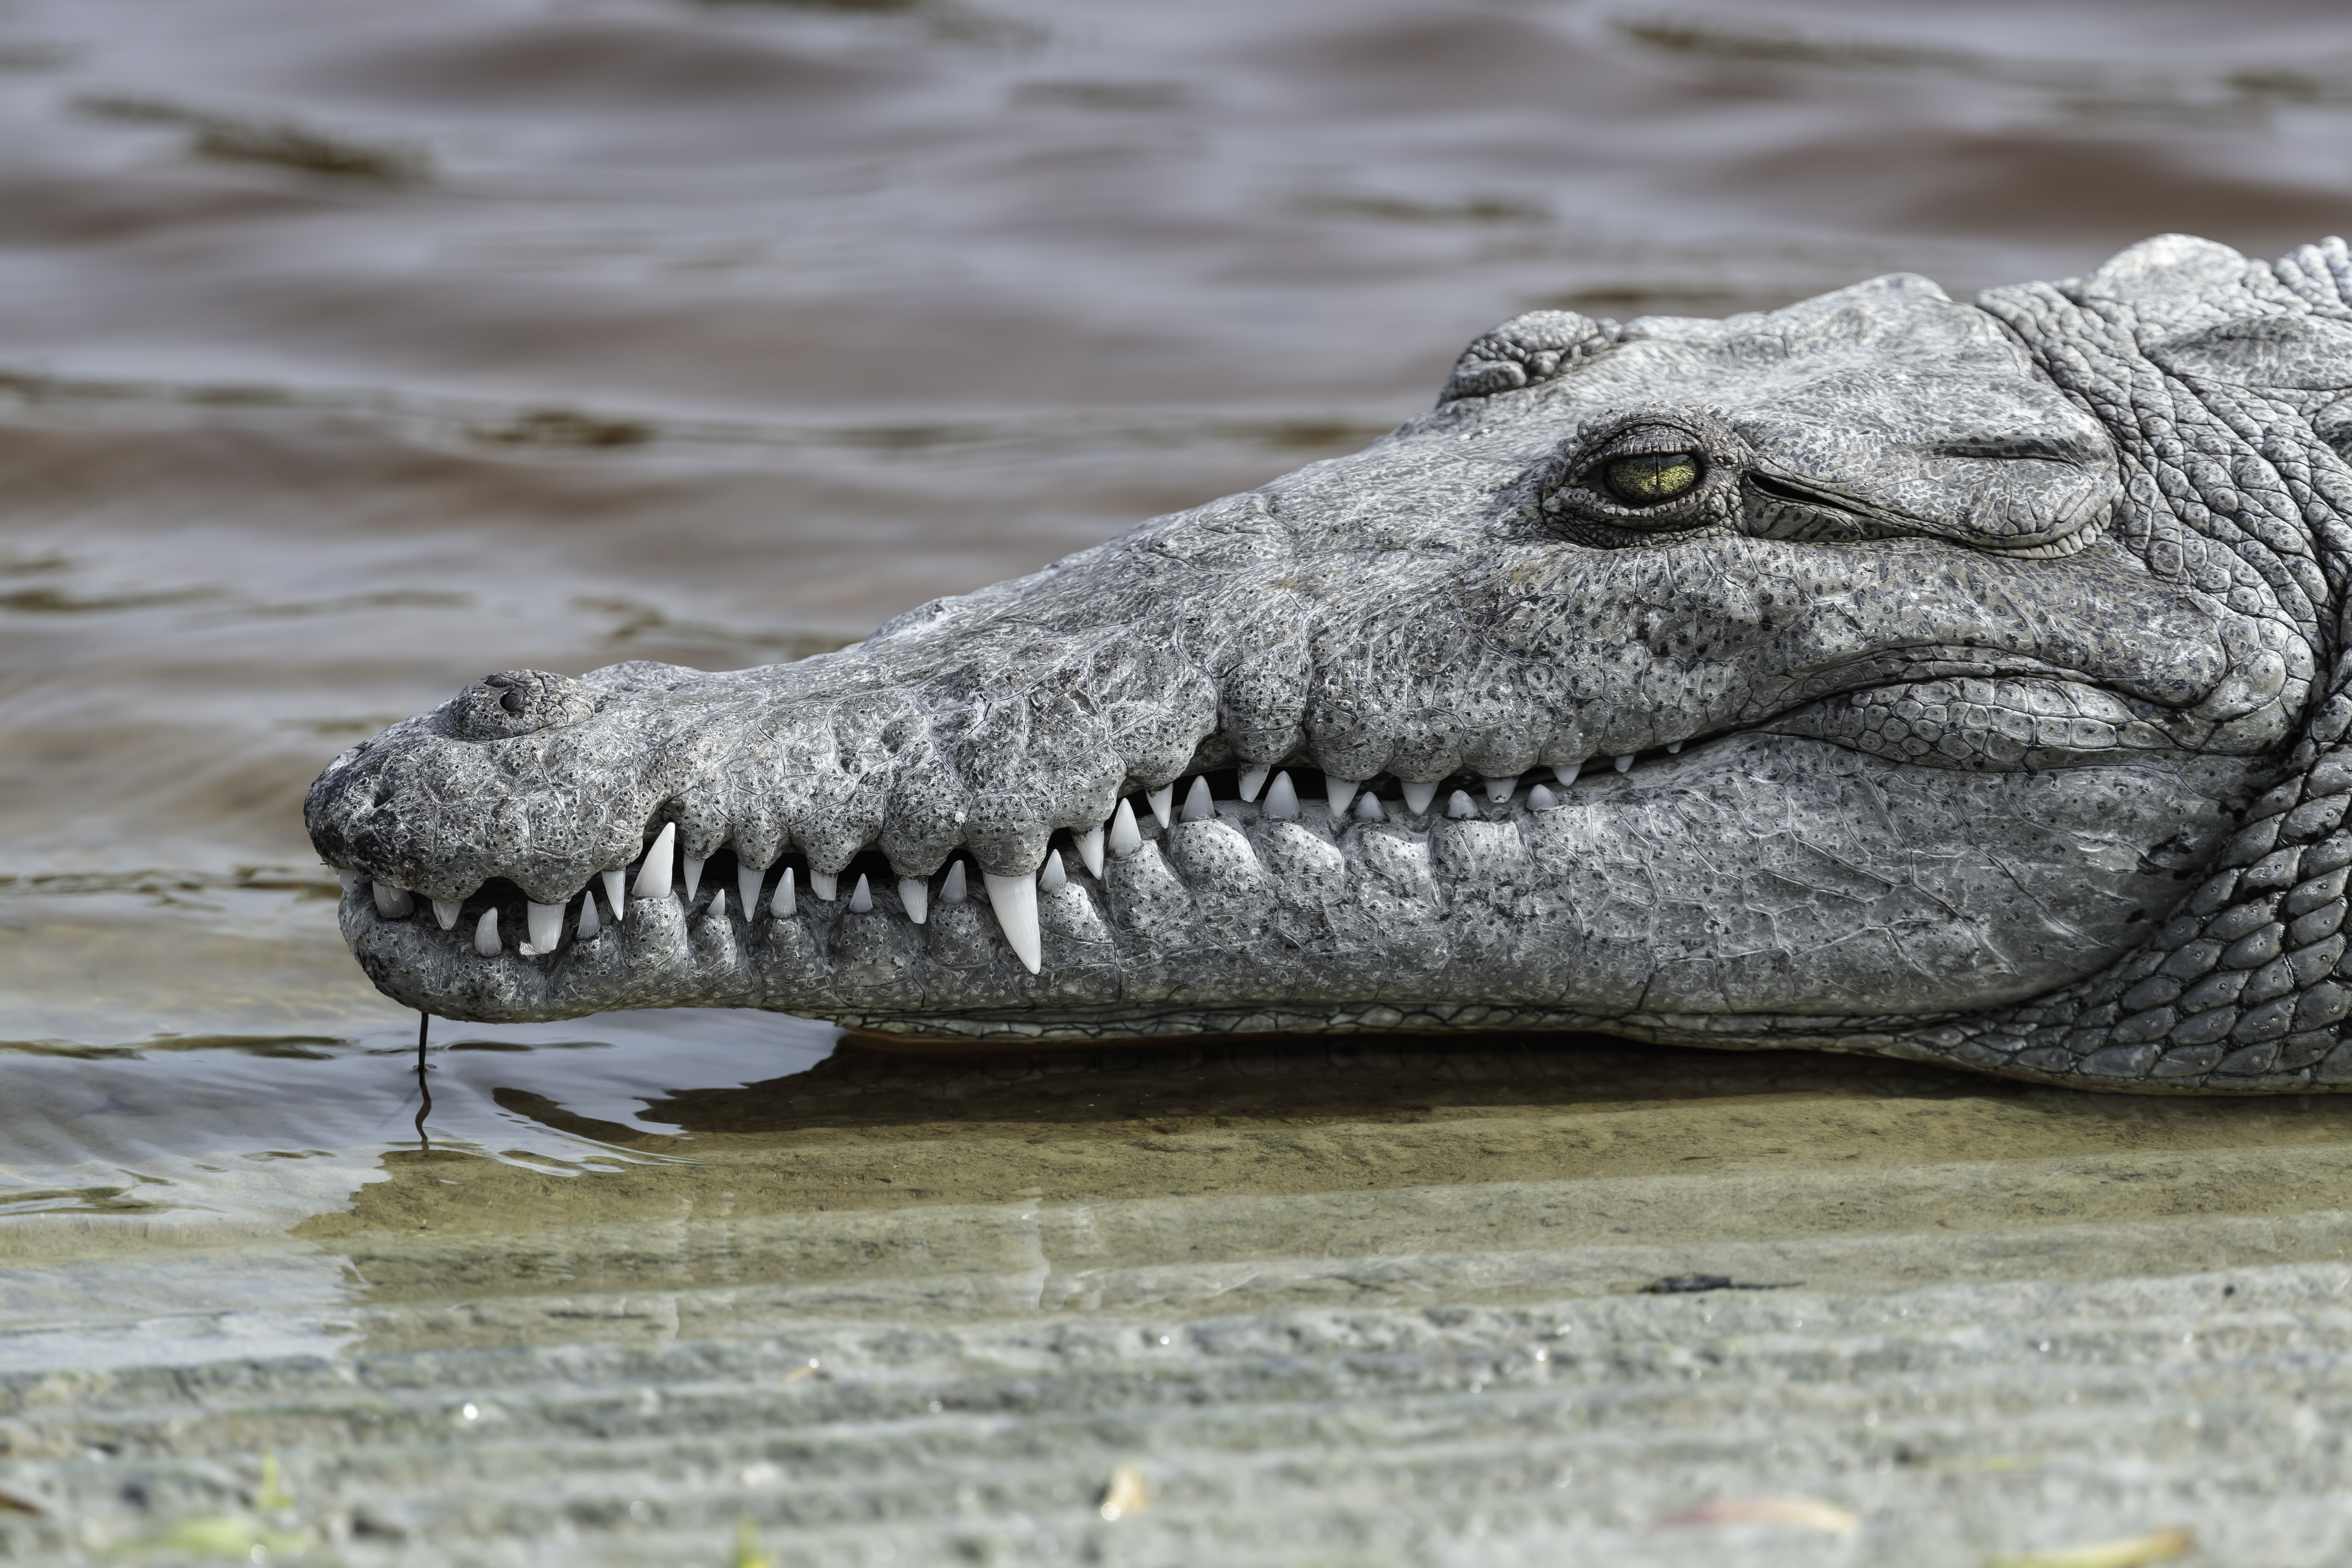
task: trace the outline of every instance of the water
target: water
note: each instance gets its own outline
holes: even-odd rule
[[[2324,1413],[2344,1344],[2343,1114],[2331,1103],[2089,1102],[1899,1067],[1507,1042],[1459,1057],[1290,1048],[997,1063],[880,1057],[789,1018],[655,1015],[442,1033],[421,1127],[413,1024],[358,975],[299,826],[300,791],[334,751],[488,670],[653,658],[727,668],[837,647],[908,605],[1013,575],[1128,525],[1349,448],[1427,404],[1465,341],[1521,309],[1723,314],[1908,268],[1963,290],[2080,271],[2146,234],[2186,228],[2264,256],[2351,225],[2352,18],[2320,5],[1341,3],[1081,5],[1062,0],[412,0],[405,5],[12,0],[0,7],[0,1552],[51,1562],[147,1540],[163,1558],[301,1551],[322,1562],[725,1561],[740,1518],[786,1561],[1513,1561],[1573,1548],[1621,1562],[1864,1560],[1895,1542],[1923,1563],[2188,1521],[2239,1561],[2336,1561]],[[1696,1500],[1763,1490],[1817,1492],[1858,1511],[1862,1533],[1648,1531]],[[1095,1491],[1130,1458],[1152,1477],[1149,1513],[1103,1521]],[[1629,1295],[1680,1272],[1794,1289]],[[258,1506],[261,1455],[281,1463],[294,1508]]]

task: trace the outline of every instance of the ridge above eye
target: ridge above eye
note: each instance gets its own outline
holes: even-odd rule
[[[1623,505],[1638,508],[1660,504],[1689,492],[1697,486],[1702,476],[1702,461],[1698,454],[1690,450],[1630,454],[1612,458],[1602,464],[1601,478],[1608,491]]]

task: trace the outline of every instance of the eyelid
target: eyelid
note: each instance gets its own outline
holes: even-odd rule
[[[1686,453],[1704,461],[1707,445],[1693,434],[1669,426],[1637,426],[1621,432],[1599,447],[1584,466],[1586,469],[1621,458]]]

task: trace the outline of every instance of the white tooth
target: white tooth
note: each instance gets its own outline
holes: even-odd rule
[[[1683,748],[1685,742],[1681,740],[1669,743],[1665,749],[1669,754],[1678,754]]]
[[[838,897],[838,873],[822,873],[812,869],[808,880],[812,895],[825,901],[832,901]]]
[[[1295,787],[1288,773],[1285,771],[1276,776],[1266,794],[1263,810],[1265,816],[1271,820],[1293,820],[1298,817],[1300,809]]]
[[[756,912],[760,906],[760,892],[764,878],[764,869],[740,868],[738,879],[739,901],[748,921]]]
[[[343,892],[348,893],[356,889],[365,879],[357,870],[344,868],[336,868],[337,877]]]
[[[531,946],[542,952],[552,952],[560,943],[565,905],[528,902],[527,907],[528,939]]]
[[[1439,784],[1439,780],[1425,783],[1400,782],[1407,808],[1415,815],[1427,814]]]
[[[474,947],[478,955],[488,957],[499,955],[502,950],[499,932],[496,909],[484,910],[477,924],[474,938]]]
[[[1237,787],[1238,798],[1244,803],[1254,802],[1269,776],[1270,766],[1265,764],[1248,766],[1240,773]]]
[[[601,872],[606,896],[606,903],[615,925],[625,921],[626,907],[626,868],[621,868]]]
[[[709,907],[709,916],[722,921],[726,918],[729,907],[727,890],[722,888],[716,892]]]
[[[1564,787],[1575,784],[1583,764],[1580,761],[1577,763],[1554,766],[1553,772],[1558,782]]]
[[[576,928],[575,941],[585,941],[599,935],[601,925],[593,888],[583,891],[580,913]]]
[[[665,899],[670,895],[675,851],[675,824],[666,824],[646,855],[634,888],[634,897],[641,899]]]
[[[1528,800],[1528,809],[1533,812],[1548,812],[1557,808],[1559,803],[1556,795],[1545,785],[1538,784],[1529,789]]]
[[[436,918],[441,930],[452,930],[461,911],[462,900],[433,900],[432,905]]]
[[[1354,807],[1354,814],[1359,820],[1365,822],[1379,822],[1385,819],[1385,815],[1376,795],[1367,793],[1359,797]]]
[[[373,902],[380,917],[388,920],[404,918],[414,910],[414,899],[407,890],[379,881],[372,883]]]
[[[796,868],[787,867],[779,878],[770,903],[772,916],[778,919],[791,918],[795,912]]]
[[[1034,975],[1041,970],[1042,946],[1036,906],[1036,883],[1028,876],[1003,877],[984,871],[983,876],[991,904],[997,921],[1015,955],[1028,972]]]
[[[690,903],[697,894],[700,877],[708,859],[698,859],[689,857],[682,857],[683,880],[686,900]]]
[[[1041,890],[1049,891],[1058,890],[1067,884],[1067,877],[1058,852],[1049,850],[1038,878],[1038,886]],[[1187,820],[1196,820],[1191,816],[1188,805]]]
[[[944,905],[961,905],[967,899],[967,874],[964,861],[958,859],[951,864],[942,884],[940,896]]]
[[[1614,766],[1617,772],[1623,773],[1630,769],[1635,758],[1633,753],[1617,755],[1614,759]]]
[[[1466,792],[1456,790],[1450,794],[1446,813],[1449,818],[1459,820],[1475,817],[1478,815],[1476,806]]]
[[[1516,776],[1507,778],[1488,777],[1484,780],[1484,790],[1488,802],[1492,804],[1501,804],[1509,800],[1517,786],[1517,780]]]
[[[1148,803],[1160,826],[1165,830],[1171,824],[1171,819],[1173,785],[1172,782],[1148,792]]]
[[[861,874],[848,901],[849,911],[862,914],[870,912],[872,909],[872,900],[867,875]]]
[[[1108,837],[1108,847],[1112,854],[1123,858],[1132,855],[1141,847],[1142,840],[1129,803],[1122,798],[1116,811]]]
[[[929,887],[926,879],[915,877],[899,878],[898,885],[901,903],[911,923],[919,926],[927,922]]]
[[[1074,842],[1080,858],[1089,874],[1099,880],[1103,873],[1105,848],[1105,836],[1103,827],[1098,826],[1074,836]]]
[[[1339,779],[1326,774],[1328,805],[1330,816],[1335,821],[1347,810],[1360,786],[1360,782]]]
[[[1215,816],[1213,795],[1204,777],[1196,777],[1188,792],[1182,810],[1181,820],[1189,823],[1214,819]]]

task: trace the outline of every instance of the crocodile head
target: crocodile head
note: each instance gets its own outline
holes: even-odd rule
[[[1888,276],[1768,314],[1611,323],[1560,311],[1518,317],[1470,346],[1435,408],[1358,453],[1139,528],[1025,578],[910,611],[854,649],[721,675],[656,664],[495,675],[333,760],[309,795],[313,842],[346,876],[343,931],[379,987],[448,1017],[520,1021],[651,1005],[762,1006],[914,1034],[1032,1039],[1286,1028],[1581,1026],[1657,1039],[1893,1051],[2079,1083],[2275,1088],[2330,1080],[2342,938],[2284,929],[2315,910],[2343,917],[2334,658],[2352,476],[2326,439],[2352,362],[2340,241],[2269,265],[2178,236],[2137,247],[2088,279],[1955,301],[1919,277]]]

